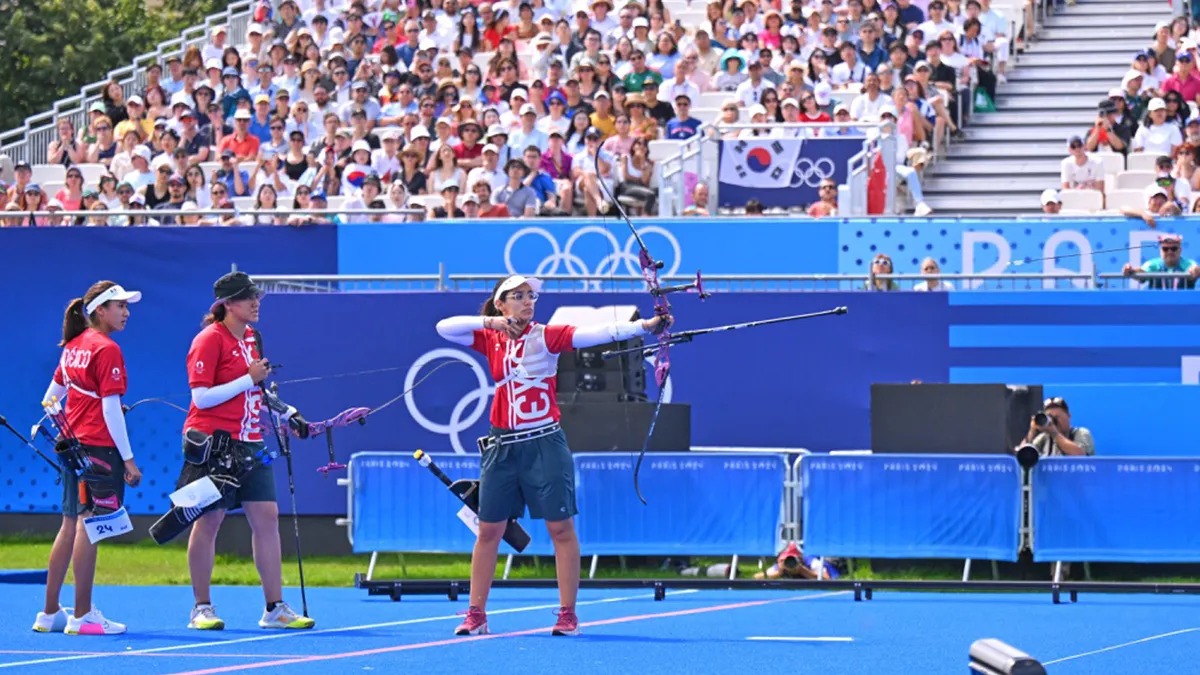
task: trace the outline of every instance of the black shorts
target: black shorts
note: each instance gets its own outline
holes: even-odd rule
[[[273,463],[265,466],[258,464],[247,474],[240,479],[240,487],[225,495],[221,508],[228,510],[234,510],[240,508],[246,502],[277,502]],[[256,455],[266,447],[264,442],[250,442],[238,441],[239,447],[249,449],[252,455]]]
[[[63,487],[62,514],[68,517],[77,517],[84,513],[93,513],[98,506],[106,513],[118,510],[124,503],[124,463],[116,447],[81,446],[93,462],[93,468],[89,473],[91,478],[87,481],[83,481],[68,469],[61,469]]]
[[[480,504],[479,517],[482,522],[503,522],[509,519],[523,517],[527,507],[531,518],[549,521],[563,521],[578,514],[575,493],[573,457],[567,445],[564,432],[560,429],[545,436],[493,446],[484,452],[481,461]]]

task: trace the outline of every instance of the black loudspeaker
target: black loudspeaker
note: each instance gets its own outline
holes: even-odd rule
[[[1002,384],[873,384],[871,388],[871,450],[876,453],[931,454],[1012,454],[1028,432],[1030,418],[1043,405],[1042,386],[1010,386]]]
[[[569,398],[560,397],[561,424],[572,452],[635,452],[641,450],[655,406],[654,402],[619,402],[590,400],[580,397],[579,402],[571,402]],[[647,451],[651,452],[690,451],[690,406],[686,404],[663,404]]]
[[[646,365],[639,351],[606,360],[600,355],[605,351],[642,347],[643,338],[634,339],[565,352],[559,356],[556,394],[559,402],[646,402]],[[567,323],[578,326],[641,319],[635,306],[597,307],[560,307],[548,323]]]

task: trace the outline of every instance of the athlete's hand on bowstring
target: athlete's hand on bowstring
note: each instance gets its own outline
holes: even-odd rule
[[[264,359],[259,359],[249,363],[249,372],[253,382],[257,385],[264,381],[270,372],[270,362]]]
[[[124,466],[125,470],[124,479],[127,484],[132,487],[138,486],[142,477],[142,474],[134,459],[124,460]]]
[[[488,329],[506,333],[512,339],[518,339],[524,331],[524,325],[509,318],[498,316],[494,316],[485,318],[484,326]]]

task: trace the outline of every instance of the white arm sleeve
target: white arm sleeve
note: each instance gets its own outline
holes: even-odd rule
[[[250,374],[246,374],[236,380],[220,385],[209,388],[205,387],[197,387],[192,389],[192,401],[199,409],[206,409],[214,407],[228,401],[234,397],[249,390],[255,386]]]
[[[576,328],[572,341],[573,348],[585,348],[629,339],[633,337],[646,335],[647,331],[643,327],[643,321],[620,322]]]
[[[119,395],[111,395],[105,397],[101,400],[103,416],[110,434],[120,454],[122,460],[127,461],[133,459],[133,454],[128,436]]]
[[[60,402],[65,402],[65,396],[68,390],[66,386],[59,384],[52,379],[48,388],[42,399],[44,401],[48,401],[56,397]]]
[[[445,339],[460,345],[469,346],[473,344],[474,340],[473,331],[484,329],[484,316],[459,316],[445,319],[437,323],[436,330]]]

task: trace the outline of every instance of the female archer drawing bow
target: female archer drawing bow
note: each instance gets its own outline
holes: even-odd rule
[[[510,519],[522,517],[527,507],[532,518],[544,520],[555,548],[560,601],[557,624],[552,628],[552,635],[574,635],[579,633],[575,607],[579,581],[579,544],[572,520],[576,513],[573,459],[560,426],[560,414],[555,398],[558,355],[567,351],[621,341],[667,329],[673,319],[668,313],[643,321],[605,323],[597,326],[543,325],[533,321],[542,281],[513,274],[497,283],[478,316],[447,317],[436,325],[438,333],[451,342],[470,347],[484,355],[497,384],[490,415],[491,434],[480,441],[482,454],[479,499],[479,531],[472,557],[470,604],[465,621],[454,631],[459,635],[476,635],[488,632],[485,608],[496,565],[498,548]]]

